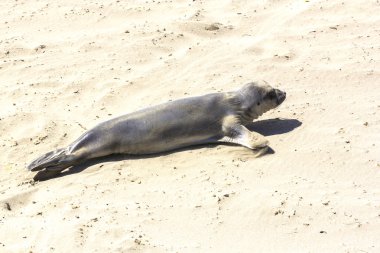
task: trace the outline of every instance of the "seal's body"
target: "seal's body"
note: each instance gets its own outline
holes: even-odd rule
[[[254,150],[261,154],[266,151],[268,143],[262,135],[250,131],[244,126],[265,112],[276,107],[284,101],[286,93],[271,87],[265,83],[249,83],[242,88],[234,92],[208,94],[203,96],[186,98],[148,108],[113,119],[102,123],[88,131],[67,147],[50,152],[33,161],[28,167],[29,170],[35,171],[43,169],[52,170],[60,170],[83,162],[89,159],[114,154],[133,154],[133,155],[158,153],[192,145],[220,142],[228,142],[242,145]]]

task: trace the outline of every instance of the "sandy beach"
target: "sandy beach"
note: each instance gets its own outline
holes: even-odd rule
[[[291,252],[380,252],[380,4],[378,0],[336,1],[292,1],[288,0],[248,1],[156,1],[103,1],[1,0],[0,8],[0,252]],[[79,171],[41,182],[33,182],[34,172],[26,171],[26,166],[36,157],[54,149],[67,146],[85,131],[106,120],[150,106],[185,97],[236,90],[246,83],[264,79],[273,86],[287,92],[287,99],[281,106],[263,115],[255,124],[256,130],[266,136],[273,152],[255,159],[251,150],[240,146],[224,145],[206,145],[148,157],[106,160],[85,166]]]

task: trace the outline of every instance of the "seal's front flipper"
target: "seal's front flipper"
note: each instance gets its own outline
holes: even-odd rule
[[[241,134],[237,136],[225,136],[217,141],[220,142],[224,142],[238,144],[246,147],[250,149],[258,149],[263,148],[268,146],[268,141],[265,139],[257,136],[256,137],[254,133],[250,133],[246,134]]]
[[[259,156],[267,152],[268,148],[268,142],[265,137],[258,133],[249,131],[245,126],[237,124],[233,124],[225,127],[225,136],[217,141],[238,144],[246,147],[255,151],[258,157]]]

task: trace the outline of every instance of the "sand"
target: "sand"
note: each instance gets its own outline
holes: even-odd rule
[[[115,1],[50,1],[2,0],[0,6],[0,149],[0,252],[380,252],[380,15],[380,1],[274,1]],[[257,130],[266,133],[273,153],[254,159],[250,150],[238,146],[208,145],[157,156],[95,163],[80,172],[36,183],[31,180],[36,173],[26,171],[26,165],[37,156],[56,148],[66,146],[86,130],[101,122],[119,115],[171,100],[214,92],[235,90],[245,83],[262,79],[287,92],[287,99],[282,106],[266,114],[257,123]]]

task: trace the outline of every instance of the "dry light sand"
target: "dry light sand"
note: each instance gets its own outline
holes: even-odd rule
[[[378,0],[334,1],[269,0],[265,1],[150,1],[0,0],[0,148],[0,252],[380,252],[380,4]],[[92,164],[81,172],[35,183],[31,180],[35,174],[24,169],[29,162],[43,153],[67,145],[86,130],[107,119],[148,106],[184,97],[237,89],[244,83],[261,78],[287,92],[288,98],[281,107],[264,115],[256,125],[257,129],[265,133],[274,152],[256,159],[251,156],[251,151],[240,146],[210,145],[139,159],[119,159]]]

